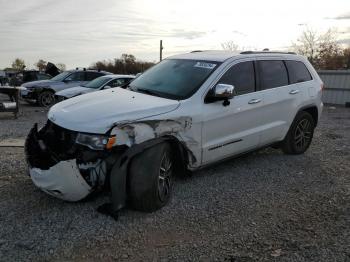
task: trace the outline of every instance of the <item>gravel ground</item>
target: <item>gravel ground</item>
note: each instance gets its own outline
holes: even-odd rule
[[[310,149],[303,155],[293,156],[283,154],[278,150],[269,148],[196,172],[189,178],[176,180],[174,196],[170,204],[158,212],[148,214],[125,209],[118,222],[97,212],[96,208],[108,200],[107,195],[100,195],[88,201],[77,203],[66,203],[48,196],[34,187],[26,173],[23,148],[0,148],[0,261],[25,260],[44,261],[48,260],[65,261],[125,260],[140,261],[189,261],[193,260],[222,261],[350,261],[350,109],[338,107],[334,109],[327,107],[324,112]],[[39,108],[27,108],[18,120],[0,118],[0,138],[24,137],[34,121],[45,122],[45,113]]]
[[[18,115],[18,119],[14,120],[14,113],[6,113],[0,112],[0,142],[5,139],[10,138],[25,138],[28,132],[36,122],[40,125],[44,125],[47,119],[46,117],[48,110],[44,108],[36,106],[31,105],[21,100],[20,107],[20,111]],[[6,95],[0,94],[0,101],[4,101],[8,99]]]

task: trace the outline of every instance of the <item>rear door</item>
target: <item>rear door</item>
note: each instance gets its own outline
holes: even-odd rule
[[[282,140],[286,134],[295,115],[295,109],[297,108],[300,98],[299,90],[294,90],[292,86],[289,85],[289,78],[287,68],[285,62],[281,59],[270,58],[268,59],[264,58],[257,58],[257,64],[259,79],[259,86],[258,84],[259,91],[263,96],[264,102],[261,108],[262,116],[262,127],[260,146]]]

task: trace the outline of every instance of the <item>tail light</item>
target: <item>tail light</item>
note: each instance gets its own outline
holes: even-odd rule
[[[324,91],[325,87],[324,83],[321,83],[321,91]]]

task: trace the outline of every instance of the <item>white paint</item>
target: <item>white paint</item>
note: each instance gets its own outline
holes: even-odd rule
[[[78,201],[84,198],[91,192],[91,188],[83,178],[80,173],[74,158],[73,160],[63,161],[60,162],[54,166],[47,170],[43,170],[38,168],[31,168],[29,172],[33,183],[43,191],[55,197],[68,201]]]

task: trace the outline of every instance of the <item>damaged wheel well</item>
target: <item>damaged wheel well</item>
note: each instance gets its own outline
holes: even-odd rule
[[[169,136],[169,143],[171,147],[171,149],[174,155],[173,154],[175,165],[175,174],[180,177],[184,177],[184,176],[188,175],[188,168],[187,170],[189,156],[188,151],[182,143],[176,138],[171,136],[170,138]]]

